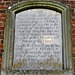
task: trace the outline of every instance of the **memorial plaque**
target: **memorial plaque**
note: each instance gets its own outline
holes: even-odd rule
[[[15,23],[15,31],[14,48],[14,55],[13,64],[13,68],[19,70],[17,69],[26,70],[62,70],[62,62],[63,64],[62,59],[62,34],[61,17],[61,13],[57,12],[53,10],[43,9],[30,9],[28,10],[27,10],[20,12],[16,14]]]
[[[59,3],[51,1],[43,0],[45,1],[39,0],[41,1],[37,0],[38,1],[30,1],[26,2],[26,1],[15,5],[8,9],[6,13],[7,18],[6,22],[4,38],[4,48],[3,46],[4,53],[4,57],[2,58],[3,66],[3,70],[5,71],[6,75],[42,75],[73,75],[73,71],[72,52],[73,51],[72,48],[71,31],[71,27],[70,14],[70,9],[67,7]]]

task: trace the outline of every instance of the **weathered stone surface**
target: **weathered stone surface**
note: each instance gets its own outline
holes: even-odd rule
[[[14,69],[29,70],[45,70],[43,69],[48,70],[62,70],[62,35],[61,18],[61,13],[51,10],[45,9],[32,9],[24,11],[23,11],[17,14],[16,13],[15,24],[15,33],[14,50],[14,59],[13,63],[14,61],[13,67]]]
[[[3,53],[5,53],[3,65],[3,69],[4,69],[7,75],[30,75],[28,74],[33,75],[35,75],[37,73],[39,75],[67,75],[71,74],[69,75],[73,74],[72,58],[72,46],[71,33],[70,35],[71,31],[70,14],[70,9],[66,6],[59,3],[54,2],[50,1],[49,2],[45,0],[46,1],[44,1],[40,0],[42,1],[38,1],[24,2],[20,3],[15,5],[9,9],[8,8],[7,15],[8,18],[6,22],[7,23],[5,29],[5,33],[6,31],[5,35],[4,46],[3,50],[5,50],[5,52]],[[21,62],[22,58],[21,56],[20,61],[17,66],[16,63],[15,65],[11,65],[15,63],[14,60],[13,62],[13,58],[15,54],[13,54],[15,50],[14,44],[17,44],[14,41],[15,37],[14,36],[15,32],[14,28],[15,30],[15,18],[16,14],[17,14],[24,11],[30,10],[30,8],[33,9],[38,9],[36,8],[51,10],[52,8],[52,10],[60,12],[62,17],[61,16],[61,20],[58,20],[62,22],[61,25],[62,29],[61,33],[62,31],[62,37],[61,35],[62,39],[61,37],[62,41],[62,57],[59,58],[63,58],[63,60],[61,64],[62,64],[62,70],[57,69],[56,70],[52,68],[51,70],[51,66],[48,70],[46,70],[45,71],[43,67],[41,70],[30,70],[30,67],[31,67],[29,63],[29,68],[28,68],[29,70],[25,70],[25,66],[23,67],[20,66],[23,65],[23,62]],[[47,35],[43,36],[41,40],[42,44],[44,44],[45,48],[47,44],[47,47],[51,45],[52,43],[53,45],[53,41],[56,39],[52,36],[50,35]],[[23,34],[19,35],[23,37]],[[50,41],[50,43],[48,42],[46,41]],[[22,42],[25,44],[27,43]],[[20,55],[19,56],[22,54],[20,53],[19,53]],[[24,63],[27,64],[28,66],[28,63]],[[44,60],[43,57],[42,60]],[[37,60],[40,61],[40,59]],[[34,67],[34,68],[38,69],[35,67]],[[18,69],[16,70],[15,70],[13,69]],[[27,39],[29,40],[28,37]],[[54,39],[54,40],[50,40],[53,39]],[[44,51],[43,54],[45,51],[44,49]],[[30,62],[28,59],[27,60]],[[40,69],[40,67],[38,68]],[[17,70],[19,69],[21,70]],[[28,10],[25,10],[26,9]],[[26,47],[25,48],[26,50]],[[27,56],[27,53],[26,54]],[[47,67],[45,68],[46,69]]]

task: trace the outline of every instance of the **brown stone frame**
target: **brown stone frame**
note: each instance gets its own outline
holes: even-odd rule
[[[63,34],[63,39],[62,37],[63,41],[63,45],[64,55],[63,54],[64,64],[63,62],[64,66],[63,70],[62,72],[56,71],[55,72],[49,71],[46,73],[51,74],[57,74],[68,75],[66,74],[70,75],[68,74],[72,75],[73,73],[73,68],[72,64],[73,66],[72,57],[72,47],[71,32],[71,26],[70,13],[70,9],[66,6],[62,6],[64,5],[55,2],[49,1],[32,1],[28,2],[23,2],[18,4],[14,6],[10,9],[8,9],[6,13],[7,13],[7,15],[6,20],[7,18],[5,30],[4,41],[5,39],[4,44],[4,48],[5,52],[4,53],[5,55],[3,60],[4,60],[3,64],[3,68],[6,72],[6,73],[10,75],[11,74],[19,73],[23,74],[26,72],[22,71],[24,72],[18,71],[14,71],[12,67],[13,65],[12,66],[13,58],[13,53],[14,39],[14,30],[15,26],[14,28],[15,20],[15,14],[23,10],[29,9],[31,8],[35,8],[35,10],[38,6],[40,8],[51,9],[55,10],[61,13],[62,15],[62,24],[63,32],[62,30]]]

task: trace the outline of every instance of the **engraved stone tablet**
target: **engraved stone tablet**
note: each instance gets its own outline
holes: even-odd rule
[[[61,13],[51,10],[45,9],[29,9],[31,10],[26,10],[18,13],[17,15],[16,13],[15,24],[15,31],[14,48],[14,55],[13,64],[13,68],[19,70],[19,69],[22,70],[62,70],[62,35],[61,18]]]

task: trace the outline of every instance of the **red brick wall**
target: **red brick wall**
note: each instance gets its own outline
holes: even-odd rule
[[[2,62],[2,52],[4,51],[3,48],[3,44],[4,34],[5,22],[5,16],[6,16],[5,12],[9,6],[11,6],[19,1],[17,0],[0,0],[0,75],[1,75],[1,68],[2,64],[1,66]]]
[[[73,48],[73,55],[74,67],[74,75],[75,75],[75,0],[74,1],[70,1],[69,4],[71,8],[71,14],[72,26],[72,36]]]
[[[16,3],[20,1],[24,1],[22,0],[0,0],[0,69],[1,67],[2,58],[3,46],[3,38],[4,40],[3,36],[4,38],[4,34],[5,20],[5,16],[6,16],[5,12],[8,7],[11,6]],[[57,0],[55,1],[60,2],[64,4],[69,6],[71,9],[71,14],[72,28],[72,34],[73,48],[73,57],[74,63],[75,61],[75,0]],[[75,67],[75,63],[74,64],[74,69]],[[75,73],[75,68],[74,71]],[[75,74],[74,73],[74,75],[75,75]]]

